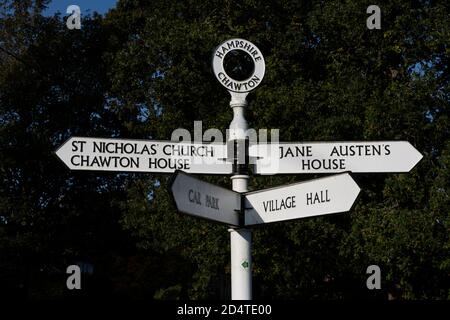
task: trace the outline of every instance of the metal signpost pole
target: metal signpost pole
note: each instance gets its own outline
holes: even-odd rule
[[[252,234],[250,229],[244,228],[230,228],[231,274],[231,296],[233,300],[252,300],[252,282],[251,259],[251,250]],[[232,182],[232,190],[241,193],[247,192],[249,179],[248,170],[248,145],[246,142],[246,134],[248,127],[244,114],[244,110],[247,104],[245,98],[247,93],[233,93],[230,105],[233,109],[234,117],[229,129],[229,143],[233,145],[233,152],[234,160]],[[244,152],[242,153],[242,147]]]
[[[246,96],[260,84],[264,76],[265,70],[264,57],[256,45],[244,39],[236,38],[225,41],[214,50],[212,63],[214,72],[217,79],[231,94],[231,100],[230,105],[233,110],[234,116],[229,128],[228,145],[229,153],[232,149],[233,157],[228,156],[228,160],[233,160],[232,190],[243,194],[248,191],[249,171],[248,173],[249,162],[248,125],[244,115],[245,108],[247,105]],[[240,217],[240,228],[229,229],[231,250],[231,281],[232,291],[231,296],[233,300],[252,300],[251,247],[251,230],[245,228],[245,208],[241,208]]]

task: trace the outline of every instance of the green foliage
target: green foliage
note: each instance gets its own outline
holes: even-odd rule
[[[168,2],[164,1],[123,0],[105,16],[85,17],[80,31],[67,30],[61,17],[43,17],[38,13],[45,1],[0,1],[0,126],[0,291],[36,299],[65,297],[65,267],[77,261],[87,261],[96,266],[85,295],[112,295],[131,298],[180,299],[229,298],[229,237],[227,228],[176,213],[167,191],[167,175],[70,172],[51,153],[72,135],[169,140],[173,130],[182,126],[192,132],[194,120],[203,120],[203,128],[227,128],[232,118],[228,94],[215,79],[210,66],[212,49],[230,37],[243,37],[257,44],[266,59],[266,75],[259,89],[249,95],[247,118],[252,128],[279,128],[282,141],[359,140],[408,140],[425,156],[415,169],[406,174],[370,174],[354,175],[363,191],[354,209],[349,213],[259,227],[253,231],[254,297],[276,299],[343,299],[347,298],[388,299],[449,299],[450,250],[449,227],[450,197],[449,66],[450,54],[450,6],[447,1],[378,1],[382,14],[381,30],[366,29],[368,1],[209,1],[199,0]],[[300,175],[251,178],[252,190],[315,177]],[[366,268],[373,263],[382,267],[382,291],[366,290]],[[230,183],[227,177],[202,177],[207,180],[229,188]],[[20,7],[11,13],[11,4]]]

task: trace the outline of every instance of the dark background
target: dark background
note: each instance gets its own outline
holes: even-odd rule
[[[122,0],[105,15],[84,15],[81,30],[67,30],[64,15],[42,16],[47,1],[1,0],[0,11],[0,298],[35,300],[76,298],[161,299],[230,299],[229,235],[226,227],[176,213],[166,189],[168,175],[69,171],[52,153],[70,136],[109,137],[168,140],[173,130],[181,127],[192,131],[194,120],[203,120],[203,128],[227,128],[232,118],[228,94],[213,76],[210,63],[213,48],[228,38],[241,37],[256,43],[266,59],[266,75],[260,87],[249,95],[248,121],[252,128],[280,129],[280,141],[409,140],[425,157],[409,174],[358,174],[353,176],[363,190],[354,208],[348,213],[270,225],[255,229],[253,248],[254,298],[259,299],[450,299],[450,243],[449,236],[450,148],[449,115],[450,3],[446,1],[377,1],[382,13],[381,30],[366,29],[367,8],[373,1],[204,1]],[[314,178],[314,174],[252,178],[250,188],[259,189]],[[82,290],[66,289],[66,268],[73,263],[82,266]],[[368,290],[366,268],[373,264],[381,266],[382,290]],[[201,177],[229,188],[229,177]]]

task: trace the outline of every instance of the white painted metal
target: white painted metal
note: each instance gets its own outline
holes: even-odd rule
[[[229,229],[230,234],[231,252],[231,269],[232,275],[231,277],[232,281],[231,285],[232,289],[232,300],[252,300],[252,272],[251,268],[252,264],[251,257],[251,252],[252,234],[250,229]]]
[[[233,300],[252,300],[252,271],[251,248],[252,239],[251,234],[251,230],[243,228],[237,229],[229,229],[230,235],[231,267],[231,287],[232,289],[231,296]],[[238,93],[229,91],[231,95],[231,99],[230,106],[232,107],[234,116],[229,128],[230,133],[228,141],[232,142],[235,140],[245,141],[247,133],[248,124],[245,118],[245,108],[247,105],[246,97],[248,93]],[[240,193],[244,193],[248,191],[248,186],[249,176],[244,174],[236,174],[231,177],[233,190]]]
[[[256,168],[255,173],[263,175],[307,173],[336,173],[348,171],[355,172],[409,172],[423,157],[408,141],[379,141],[377,142],[316,142],[294,143],[265,144],[253,145],[250,149],[250,157],[260,157],[256,161]]]
[[[178,211],[198,217],[235,226],[239,226],[239,212],[241,205],[241,197],[239,193],[209,183],[195,178],[181,172],[177,172],[170,187],[176,206]]]
[[[248,191],[248,184],[249,176],[247,175],[235,175],[231,177],[232,183],[232,190],[240,193],[244,193]]]
[[[232,174],[232,164],[224,161],[227,156],[227,149],[225,144],[217,143],[205,144],[197,143],[145,140],[112,139],[102,138],[71,137],[56,151],[56,155],[72,170],[126,171],[133,172],[148,172],[171,173],[179,169],[189,173],[208,174]]]
[[[246,95],[238,94],[231,92],[230,93],[234,101],[234,105],[232,105],[233,113],[233,119],[229,127],[229,141],[236,140],[245,140],[246,138],[248,128],[248,124],[244,116],[246,103],[245,98]],[[244,100],[237,100],[242,99]]]
[[[251,208],[246,210],[245,221],[245,225],[251,225],[316,216],[349,211],[360,192],[360,188],[348,173],[343,173],[337,175],[268,189],[259,191],[252,192],[245,194],[245,208]]]
[[[229,229],[230,234],[231,258],[231,285],[232,291],[231,295],[233,300],[252,300],[252,261],[251,257],[252,233],[250,229],[240,228],[238,229]],[[234,175],[232,178],[232,189],[237,192],[244,193],[248,191],[248,184],[249,176],[245,175]]]

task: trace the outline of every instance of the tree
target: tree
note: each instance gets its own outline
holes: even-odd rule
[[[100,269],[109,263],[111,252],[125,250],[127,243],[120,243],[127,238],[118,226],[120,211],[111,199],[119,199],[124,196],[124,177],[110,175],[72,174],[59,164],[53,151],[72,134],[90,134],[109,135],[119,128],[112,115],[107,110],[105,91],[108,85],[102,55],[105,45],[100,17],[95,16],[84,21],[83,32],[69,32],[59,16],[46,18],[39,14],[44,2],[13,1],[2,6],[2,41],[6,59],[2,60],[0,83],[0,112],[1,170],[2,180],[0,192],[1,241],[0,248],[2,257],[1,292],[5,297],[23,296],[39,299],[53,297],[62,297],[65,293],[65,269],[71,264],[78,262],[88,262]],[[93,286],[102,281],[100,277],[94,277]],[[37,11],[33,14],[28,14],[33,6]],[[15,9],[12,13],[9,4]]]
[[[125,105],[145,105],[151,112],[146,122],[157,139],[169,139],[171,130],[180,126],[191,128],[194,120],[203,120],[203,127],[227,128],[231,115],[228,108],[229,97],[210,74],[211,49],[227,38],[242,37],[255,42],[265,55],[268,70],[262,86],[249,96],[251,100],[247,116],[253,128],[279,128],[283,141],[345,140],[381,140],[402,139],[411,141],[426,157],[410,174],[388,175],[360,175],[356,177],[363,189],[363,195],[352,214],[306,220],[258,229],[254,233],[255,288],[257,297],[300,298],[390,297],[395,298],[446,298],[448,294],[448,255],[444,252],[448,242],[448,206],[445,200],[430,211],[430,201],[438,187],[441,197],[447,194],[448,182],[440,178],[439,187],[435,186],[435,168],[445,168],[440,159],[448,140],[448,71],[445,62],[448,58],[448,27],[444,21],[449,8],[445,3],[415,2],[409,5],[399,1],[378,3],[382,10],[382,30],[368,30],[365,23],[368,3],[364,1],[292,2],[275,2],[245,1],[240,3],[192,1],[188,4],[153,2],[122,1],[106,19],[107,23],[117,23],[115,33],[125,30],[133,35],[111,62],[113,79],[118,85],[115,94],[123,99]],[[153,210],[127,212],[124,226],[141,237],[144,248],[183,248],[183,255],[194,261],[200,274],[190,292],[190,298],[210,297],[218,282],[218,275],[228,271],[227,236],[222,228],[176,215],[168,204],[164,177],[159,177],[162,186],[154,192]],[[365,286],[367,265],[379,263],[385,276],[381,293],[369,292]],[[253,178],[252,187],[256,189],[308,177]],[[225,179],[216,177],[215,182],[227,186]]]

